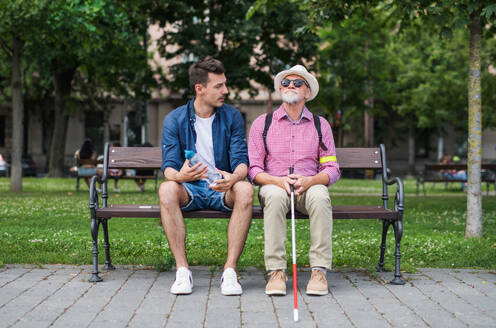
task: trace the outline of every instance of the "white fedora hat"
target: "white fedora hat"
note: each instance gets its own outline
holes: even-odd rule
[[[277,94],[281,93],[280,92],[281,81],[288,75],[297,75],[302,77],[309,84],[311,93],[307,101],[313,100],[317,96],[319,89],[319,85],[317,79],[311,74],[307,70],[304,66],[300,65],[296,65],[287,70],[282,71],[277,74],[274,80],[274,88]]]

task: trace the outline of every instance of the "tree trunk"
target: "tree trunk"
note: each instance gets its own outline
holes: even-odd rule
[[[481,185],[481,157],[482,153],[481,136],[481,70],[480,66],[481,44],[482,31],[479,12],[471,15],[470,34],[470,51],[469,58],[470,64],[469,68],[468,97],[469,106],[468,147],[467,210],[466,232],[465,237],[482,237],[482,208]]]
[[[440,163],[444,155],[444,138],[440,131],[439,133],[438,138],[437,156],[437,161]]]
[[[13,39],[12,55],[12,78],[11,82],[12,94],[12,140],[11,163],[11,179],[10,190],[13,192],[22,192],[22,164],[23,142],[23,136],[24,132],[23,119],[24,113],[22,93],[21,58],[22,41],[16,35]]]
[[[73,79],[76,68],[75,68],[62,72],[54,72],[55,105],[54,130],[52,137],[52,140],[50,149],[49,166],[48,177],[64,177],[64,169],[65,149],[67,132],[68,116],[65,112],[66,102],[70,96],[72,80]]]
[[[408,169],[409,173],[411,176],[415,176],[415,127],[411,124],[408,131]]]

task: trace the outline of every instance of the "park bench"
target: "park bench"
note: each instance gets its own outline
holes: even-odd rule
[[[110,254],[110,247],[108,231],[108,220],[112,218],[160,218],[160,207],[156,204],[113,204],[108,201],[108,169],[126,169],[146,168],[160,169],[162,161],[161,147],[111,147],[107,144],[105,149],[103,177],[96,176],[92,178],[90,190],[91,233],[93,241],[93,271],[89,282],[98,282],[102,280],[98,270],[98,236],[100,224],[102,225],[104,237],[105,263],[103,270],[113,270]],[[340,148],[336,150],[338,162],[341,170],[352,169],[373,169],[382,171],[382,197],[378,197],[378,206],[333,206],[333,219],[377,219],[382,220],[382,240],[380,246],[379,262],[377,270],[382,272],[384,265],[384,258],[386,246],[386,237],[389,226],[393,226],[395,238],[395,270],[392,284],[404,284],[400,271],[400,244],[403,232],[402,220],[404,208],[404,194],[403,183],[400,178],[389,179],[387,173],[385,148],[383,144],[378,148]],[[183,212],[184,218],[229,218],[231,213],[209,210],[197,210],[199,211]],[[395,195],[392,208],[389,207],[388,185],[397,184]],[[263,209],[259,206],[254,206],[252,219],[263,219]],[[99,179],[103,184],[102,193],[100,198],[96,186]],[[295,216],[299,219],[308,219],[308,216],[297,212]]]
[[[468,181],[465,179],[450,179],[443,175],[442,172],[452,170],[460,171],[461,170],[467,170],[467,164],[425,164],[423,170],[416,175],[416,193],[418,196],[420,186],[422,186],[424,196],[426,196],[426,190],[425,183],[428,182],[433,183],[432,187],[434,187],[435,183],[444,183],[446,190],[449,183],[464,183]],[[493,183],[496,191],[496,181],[495,177],[496,169],[496,164],[481,164],[481,182],[486,182],[486,193],[489,195],[490,184]]]
[[[102,164],[102,162],[97,160],[91,159],[76,159],[77,174],[76,177],[76,191],[79,191],[80,183],[80,179],[85,177],[92,178],[93,175],[86,175],[81,173],[79,168],[83,165],[88,164],[96,166],[99,164]],[[108,175],[106,179],[121,180],[139,180],[137,179],[146,180],[155,180],[155,191],[157,191],[158,175],[156,171],[153,175],[132,175],[112,176]]]

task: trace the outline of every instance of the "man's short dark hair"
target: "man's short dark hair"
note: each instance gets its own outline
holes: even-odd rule
[[[210,56],[208,56],[203,59],[191,65],[189,69],[189,81],[190,85],[193,90],[195,85],[198,84],[206,85],[208,81],[208,73],[221,74],[225,73],[225,69],[222,62]]]

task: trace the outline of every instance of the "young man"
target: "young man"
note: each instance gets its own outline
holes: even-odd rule
[[[324,119],[313,115],[304,104],[316,97],[319,87],[317,79],[300,64],[281,72],[274,79],[274,89],[281,94],[283,103],[272,115],[272,119],[266,120],[267,114],[258,117],[251,127],[248,146],[250,163],[249,178],[260,186],[259,195],[260,202],[264,209],[265,264],[270,276],[265,292],[269,295],[285,295],[287,278],[285,272],[287,266],[285,245],[286,237],[286,214],[290,209],[290,185],[294,185],[295,209],[309,215],[311,242],[309,255],[312,274],[305,293],[312,295],[324,295],[328,293],[326,271],[332,265],[332,210],[327,186],[336,182],[340,176],[330,124]],[[290,167],[294,167],[294,174],[289,174]],[[264,130],[267,134],[264,140]],[[316,125],[315,119],[319,120]]]
[[[168,114],[163,123],[162,144],[162,167],[166,181],[161,184],[159,191],[162,223],[172,252],[176,262],[176,278],[170,290],[174,294],[191,294],[193,286],[193,281],[186,257],[185,244],[186,229],[181,210],[186,211],[201,209],[211,209],[232,212],[227,232],[228,242],[227,258],[221,280],[221,290],[224,295],[241,295],[242,288],[237,279],[236,268],[238,259],[243,249],[252,216],[253,188],[249,182],[243,181],[247,174],[248,162],[243,120],[241,114],[231,106],[223,103],[228,92],[224,67],[221,62],[210,56],[190,66],[189,73],[190,86],[195,90],[195,98]],[[191,166],[189,160],[185,158],[184,150],[194,150],[219,170],[223,178],[210,185],[205,180],[207,168],[204,162]]]

